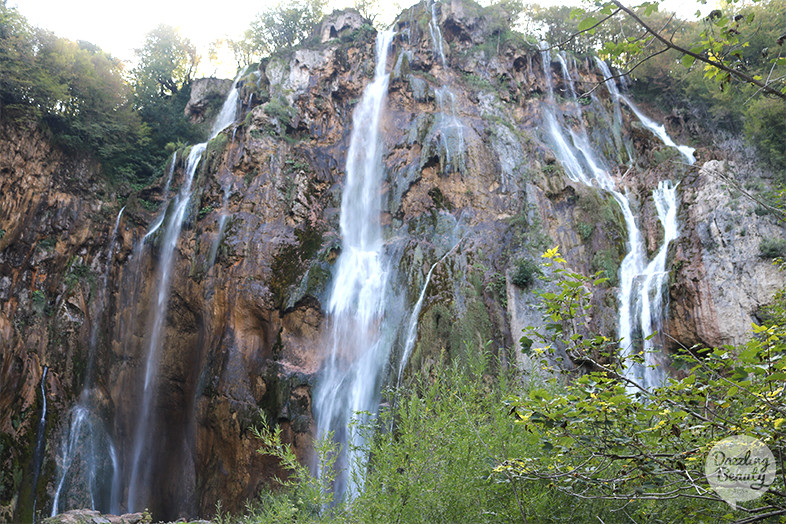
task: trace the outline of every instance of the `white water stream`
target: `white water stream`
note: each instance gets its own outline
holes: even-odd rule
[[[446,66],[446,61],[444,53],[444,43],[436,12],[436,0],[431,0],[430,5],[431,17],[429,23],[429,29],[435,53],[438,58],[441,65]]]
[[[160,246],[157,282],[152,320],[144,367],[142,401],[136,427],[131,464],[131,471],[128,490],[128,510],[132,512],[144,509],[148,494],[146,489],[152,464],[143,458],[150,446],[153,401],[157,392],[157,379],[167,310],[175,250],[191,195],[191,187],[195,173],[207,144],[201,143],[192,147],[186,162],[185,177],[169,217]]]
[[[337,462],[338,471],[334,491],[336,497],[354,496],[362,486],[363,436],[349,427],[354,417],[366,422],[376,411],[379,402],[381,375],[388,363],[390,346],[383,341],[382,332],[385,314],[388,273],[384,252],[380,217],[381,209],[381,185],[385,174],[381,158],[382,146],[379,130],[381,115],[387,96],[389,76],[386,71],[388,51],[393,37],[393,31],[384,31],[377,35],[375,78],[366,88],[353,116],[353,125],[346,167],[346,178],[342,196],[340,223],[342,251],[339,257],[328,307],[331,340],[326,360],[314,396],[314,411],[318,429],[317,438],[325,438],[330,432],[342,447]]]
[[[163,338],[170,293],[172,271],[174,267],[176,247],[192,194],[192,185],[195,174],[207,146],[207,142],[193,145],[186,161],[184,180],[178,193],[174,198],[169,212],[162,213],[161,219],[156,222],[142,240],[142,243],[163,225],[166,216],[168,218],[160,245],[158,260],[158,271],[155,298],[152,308],[151,324],[144,365],[144,376],[140,407],[135,427],[130,464],[130,473],[128,483],[128,511],[136,511],[144,509],[150,497],[149,488],[153,464],[147,458],[152,445],[152,422],[154,418],[154,403],[158,390],[158,372],[164,343]],[[243,73],[242,70],[235,79],[228,93],[225,101],[211,129],[211,140],[234,122],[237,114],[238,97],[237,84]]]
[[[42,411],[37,430],[37,434],[36,445],[34,453],[33,490],[33,511],[32,511],[34,522],[36,518],[37,494],[38,482],[43,461],[45,448],[46,418],[47,410],[46,387],[46,379],[48,367],[44,365],[40,385],[42,397]]]
[[[80,461],[80,466],[74,469],[78,478],[69,479],[74,485],[87,487],[91,509],[96,509],[97,502],[106,502],[107,506],[100,509],[111,510],[111,501],[102,496],[102,492],[111,492],[112,488],[104,489],[100,485],[108,475],[115,481],[118,473],[118,462],[110,457],[109,465],[103,464],[102,450],[109,450],[110,455],[114,455],[114,445],[103,424],[95,414],[94,395],[94,379],[95,355],[98,342],[98,333],[106,303],[107,287],[113,261],[118,229],[125,207],[118,212],[110,238],[103,274],[97,292],[98,304],[95,309],[96,317],[92,319],[88,350],[88,358],[83,388],[78,402],[71,410],[68,432],[62,446],[51,516],[57,515],[64,488],[68,486],[67,478],[75,461]],[[108,466],[112,468],[111,474],[105,471]]]
[[[658,124],[642,113],[640,109],[626,96],[620,94],[608,64],[598,57],[595,57],[595,62],[604,77],[604,82],[612,98],[615,109],[615,118],[621,118],[620,101],[624,102],[633,112],[642,124],[654,134],[667,146],[677,149],[685,158],[689,165],[695,164],[695,148],[684,145],[678,145],[674,141],[668,134],[663,124]],[[622,76],[621,80],[626,77]]]
[[[581,105],[572,102],[568,110],[572,116],[578,116],[578,124],[573,127],[567,126],[560,117],[551,79],[551,58],[547,46],[542,46],[543,69],[547,77],[549,107],[545,109],[545,129],[557,157],[571,180],[609,192],[619,205],[627,228],[626,254],[619,269],[619,289],[618,336],[621,341],[621,356],[625,361],[626,376],[642,387],[650,389],[662,384],[665,374],[650,337],[662,325],[663,311],[662,297],[666,278],[665,264],[669,243],[678,237],[678,227],[676,218],[677,202],[676,186],[664,180],[652,194],[664,232],[664,239],[653,261],[648,261],[636,217],[628,197],[617,189],[604,160],[592,146],[583,123]],[[559,56],[563,79],[568,84],[570,93],[575,94],[572,77],[564,57]],[[620,96],[613,82],[606,81],[613,103],[617,104]],[[609,78],[608,67],[601,61],[597,61],[603,72]],[[644,352],[640,363],[630,357]],[[611,130],[622,122],[607,122]],[[615,105],[614,118],[622,118]],[[679,148],[670,138],[666,144]],[[643,116],[634,110],[640,120]]]

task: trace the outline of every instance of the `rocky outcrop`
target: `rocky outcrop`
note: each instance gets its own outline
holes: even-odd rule
[[[203,123],[211,121],[219,111],[224,100],[232,84],[232,80],[212,78],[202,78],[193,80],[190,87],[190,97],[185,109],[186,116],[194,123]]]
[[[66,412],[79,387],[85,371],[83,346],[89,337],[89,324],[97,313],[90,305],[96,294],[91,286],[105,263],[97,255],[107,240],[116,209],[94,163],[84,158],[73,158],[52,147],[44,134],[36,129],[1,123],[0,128],[0,250],[0,446],[0,469],[8,474],[0,477],[3,510],[0,518],[25,521],[32,520],[30,514],[13,511],[25,506],[29,510],[33,499],[32,474],[38,417],[42,406],[41,385],[45,367],[58,371],[47,374],[44,386],[50,397],[50,423]],[[6,506],[15,493],[20,506]],[[42,467],[51,474],[52,461]],[[38,495],[43,497],[45,490],[39,486]]]
[[[761,246],[769,241],[784,238],[783,224],[776,212],[769,210],[751,196],[751,192],[760,192],[767,182],[756,171],[719,160],[710,160],[684,181],[682,208],[684,234],[675,249],[672,265],[672,285],[670,289],[669,333],[674,343],[690,347],[695,344],[712,347],[728,344],[739,344],[750,338],[751,324],[762,322],[758,316],[760,309],[771,301],[774,293],[784,287],[784,277],[771,258],[763,255]]]
[[[320,41],[325,43],[331,40],[343,37],[351,37],[353,32],[359,29],[367,22],[360,13],[352,9],[337,11],[325,17],[322,22],[319,29]]]
[[[234,512],[280,474],[273,460],[255,452],[259,445],[250,429],[262,413],[278,424],[302,461],[309,461],[315,429],[310,398],[321,368],[327,330],[325,312],[335,260],[341,251],[339,215],[353,111],[373,73],[375,32],[352,11],[334,14],[324,22],[312,45],[271,56],[239,82],[245,111],[233,127],[210,141],[202,158],[178,243],[156,376],[157,399],[150,413],[140,413],[162,248],[162,232],[148,233],[174,194],[163,180],[127,199],[111,258],[107,260],[112,225],[120,206],[95,176],[97,165],[71,159],[48,146],[42,134],[3,128],[0,152],[0,340],[3,344],[0,395],[3,470],[20,474],[2,478],[2,502],[18,521],[31,515],[33,496],[21,487],[32,484],[37,421],[41,413],[40,381],[47,365],[47,452],[35,492],[39,508],[51,508],[63,444],[69,432],[69,411],[81,395],[87,364],[94,354],[95,384],[88,393],[96,417],[117,455],[117,466],[103,466],[101,481],[110,484],[113,470],[125,479],[133,467],[133,439],[141,417],[146,416],[156,443],[144,459],[152,468],[149,508],[156,519],[211,514],[217,501]],[[387,68],[391,75],[388,102],[382,120],[385,169],[382,221],[391,276],[390,317],[401,327],[426,284],[417,337],[404,379],[438,359],[487,343],[505,362],[526,364],[517,347],[523,326],[542,321],[534,308],[539,282],[521,289],[512,278],[520,260],[538,260],[542,251],[557,244],[572,268],[587,273],[604,271],[610,282],[594,291],[589,320],[593,329],[615,336],[618,267],[625,252],[626,231],[617,203],[607,194],[569,179],[542,131],[548,81],[567,97],[568,89],[556,63],[543,66],[539,51],[475,4],[454,0],[433,9],[422,2],[401,14]],[[629,148],[619,148],[603,119],[614,110],[607,92],[597,89],[593,106],[581,115],[611,162],[610,170],[635,207],[650,251],[656,250],[662,236],[651,194],[660,179],[680,180],[682,234],[672,250],[668,335],[686,345],[737,342],[747,336],[748,324],[784,278],[757,254],[761,239],[783,236],[781,226],[744,197],[734,198],[728,188],[749,183],[733,166],[711,161],[689,169],[625,110],[621,132]],[[228,82],[209,80],[192,85],[191,114],[198,117]],[[592,84],[601,78],[591,62],[577,58],[576,81]],[[185,151],[180,151],[175,166],[172,188],[183,183]],[[405,350],[402,327],[391,334],[394,360]],[[63,497],[72,507],[80,502],[79,489],[66,488]]]

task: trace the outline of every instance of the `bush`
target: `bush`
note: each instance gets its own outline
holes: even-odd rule
[[[786,256],[786,239],[780,238],[769,238],[762,241],[759,247],[761,256],[765,258],[777,258]]]
[[[747,112],[745,123],[745,134],[762,157],[771,165],[776,168],[786,168],[786,142],[784,138],[786,134],[786,105],[785,101],[766,98],[760,98],[753,102]]]
[[[524,289],[533,283],[538,276],[542,274],[539,265],[528,259],[522,259],[517,262],[516,267],[511,279],[512,283],[519,288]]]

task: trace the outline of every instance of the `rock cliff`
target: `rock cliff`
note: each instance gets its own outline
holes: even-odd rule
[[[104,459],[91,459],[103,488],[94,490],[103,512],[115,505],[124,512],[133,457],[132,440],[141,417],[147,417],[155,442],[142,461],[151,466],[148,507],[159,518],[212,514],[217,501],[234,511],[272,480],[275,464],[254,452],[258,445],[250,431],[261,410],[280,425],[302,461],[309,461],[313,435],[312,392],[321,368],[326,335],[325,306],[341,241],[338,220],[353,110],[373,75],[375,31],[352,11],[333,14],[305,46],[267,58],[238,82],[241,111],[238,122],[209,142],[199,165],[176,250],[152,411],[140,414],[163,233],[151,231],[184,177],[186,150],[175,156],[171,183],[164,179],[127,200],[115,235],[112,226],[122,206],[97,175],[100,166],[59,153],[36,131],[0,126],[0,342],[0,443],[3,449],[0,500],[7,519],[27,520],[35,507],[48,514],[57,494],[62,508],[89,505],[83,475],[89,462],[84,449],[61,485],[60,479],[78,401],[91,407],[91,437],[100,440]],[[626,252],[626,229],[618,204],[605,192],[570,179],[544,129],[549,87],[553,84],[559,104],[571,104],[569,83],[556,60],[544,64],[538,46],[507,30],[500,13],[458,0],[434,5],[419,3],[400,15],[388,63],[390,86],[382,121],[384,171],[382,226],[392,276],[389,315],[393,317],[391,378],[406,347],[406,322],[426,283],[414,347],[404,368],[406,376],[442,357],[460,358],[466,347],[490,346],[506,363],[524,362],[517,345],[523,326],[540,322],[533,292],[540,285],[516,286],[513,278],[521,260],[538,260],[542,251],[557,244],[572,267],[586,273],[605,270],[610,282],[593,293],[592,328],[616,336],[618,268]],[[678,183],[680,236],[670,250],[665,352],[679,345],[737,343],[745,338],[759,308],[786,282],[757,249],[763,239],[783,237],[782,226],[738,191],[750,181],[716,151],[700,148],[698,162],[690,167],[648,130],[623,105],[617,139],[607,120],[614,111],[613,95],[600,87],[581,116],[597,149],[603,148],[615,183],[633,203],[649,253],[656,251],[663,235],[651,191],[664,178]],[[590,59],[568,59],[569,76],[580,88],[596,84],[604,77]],[[197,95],[189,106],[194,119],[209,105]],[[46,430],[39,435],[45,368]],[[205,93],[227,89],[225,84],[204,82]],[[42,456],[36,453],[39,438],[48,443]],[[678,140],[698,142],[702,137],[684,135]]]

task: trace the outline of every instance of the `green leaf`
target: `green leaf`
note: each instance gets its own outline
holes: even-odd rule
[[[594,16],[590,16],[585,18],[579,22],[578,27],[578,31],[583,32],[581,31],[586,31],[598,23],[598,21]]]
[[[694,64],[695,60],[696,59],[692,56],[688,55],[684,55],[681,60],[683,66],[687,68],[689,68]]]

